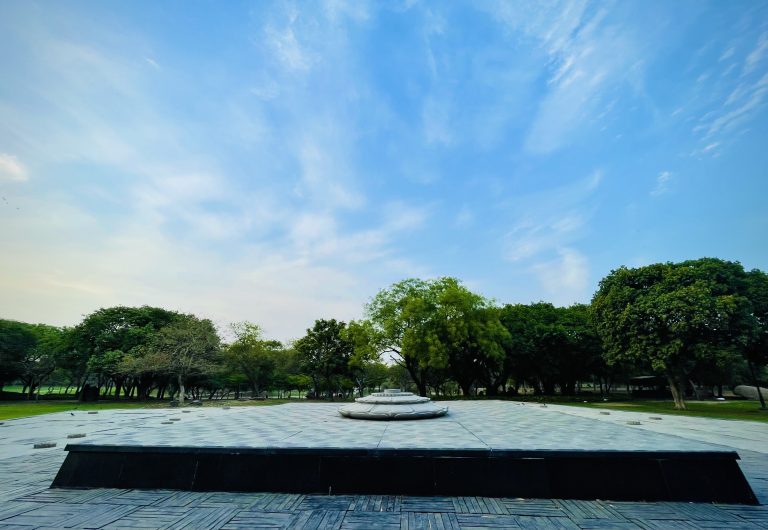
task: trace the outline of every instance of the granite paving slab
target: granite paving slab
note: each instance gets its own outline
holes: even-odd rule
[[[35,439],[44,439],[66,444],[60,435],[73,429],[70,423],[75,423],[88,433],[88,437],[69,441],[73,445],[169,446],[202,447],[377,448],[459,449],[582,450],[597,449],[643,451],[713,451],[713,436],[703,440],[685,438],[673,433],[631,426],[617,422],[563,413],[559,408],[500,401],[445,402],[450,408],[448,416],[427,420],[385,422],[348,419],[337,414],[338,403],[300,403],[269,407],[248,407],[197,409],[192,415],[158,410],[143,414],[128,414],[122,411],[103,411],[96,419],[86,418],[100,427],[84,425],[82,417],[57,414],[55,428],[48,435],[17,439],[16,444],[25,446]],[[170,419],[179,419],[168,425],[162,423]]]
[[[768,529],[768,430],[764,424],[672,416],[650,421],[645,414],[626,412],[601,415],[594,409],[495,402],[449,402],[450,416],[428,422],[438,422],[428,428],[394,423],[353,424],[335,414],[336,405],[300,403],[270,407],[219,409],[198,409],[182,414],[177,410],[100,411],[96,416],[77,412],[6,421],[0,430],[0,529],[107,528],[397,528],[404,529],[535,528],[701,528]],[[431,435],[450,437],[454,443],[468,447],[576,449],[594,447],[598,442],[614,449],[649,448],[653,450],[737,450],[742,458],[739,463],[763,506],[720,505],[693,503],[633,503],[536,499],[491,499],[479,497],[408,497],[393,495],[325,495],[226,493],[100,489],[86,490],[53,490],[47,489],[65,456],[66,435],[75,432],[88,434],[81,442],[98,444],[152,441],[169,446],[183,439],[195,444],[229,447],[243,442],[259,448],[271,443],[283,446],[336,447],[352,439],[362,447],[379,447],[401,441],[411,447],[425,446]],[[54,449],[31,449],[35,440],[58,442]],[[169,418],[182,418],[171,425],[161,424]],[[638,425],[626,425],[629,420],[642,422]]]

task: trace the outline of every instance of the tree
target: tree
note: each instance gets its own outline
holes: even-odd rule
[[[55,370],[58,360],[66,348],[65,335],[65,330],[56,327],[43,324],[28,325],[35,338],[35,345],[28,349],[21,361],[21,370],[20,379],[28,392],[28,399],[32,398],[35,392],[42,384]]]
[[[364,389],[380,379],[382,383],[386,376],[381,377],[379,343],[376,331],[369,320],[353,321],[341,332],[343,336],[352,346],[352,354],[349,361],[349,374],[357,388],[359,395],[363,395]],[[380,374],[375,377],[371,374]]]
[[[729,365],[740,352],[739,345],[749,343],[750,302],[746,296],[746,277],[741,264],[711,258],[675,263],[656,264],[633,269],[622,267],[612,272],[602,280],[592,303],[597,328],[604,345],[604,357],[609,364],[624,361],[646,361],[655,370],[666,376],[677,409],[685,409],[684,392],[687,376],[702,361],[721,366]]]
[[[66,330],[43,324],[32,324],[3,320],[0,324],[0,384],[16,379],[21,380],[29,400],[33,397],[35,392],[56,368],[58,360],[65,350],[67,345],[65,340]]]
[[[343,386],[343,379],[349,376],[349,363],[353,353],[354,346],[344,335],[345,323],[332,320],[316,320],[313,328],[307,330],[307,334],[293,344],[299,357],[303,371],[312,379],[315,395],[317,396],[325,390],[330,398],[333,399],[334,390]]]
[[[235,341],[224,350],[224,359],[226,363],[244,375],[251,389],[253,396],[257,395],[271,384],[275,370],[278,355],[282,352],[283,346],[279,341],[263,340],[261,329],[255,324],[247,322],[232,324],[231,328],[236,337]]]
[[[378,341],[378,348],[383,352],[392,353],[396,358],[396,362],[407,370],[416,386],[420,395],[426,396],[430,369],[437,363],[442,363],[442,359],[432,359],[428,344],[431,338],[428,334],[427,324],[435,306],[429,295],[429,283],[416,279],[407,279],[379,292],[368,305],[366,310],[375,331],[375,336]]]
[[[89,370],[94,370],[95,375],[100,375],[112,378],[115,385],[115,396],[119,397],[121,388],[126,374],[116,369],[124,356],[133,350],[147,345],[159,330],[182,317],[178,313],[150,306],[134,307],[117,306],[100,309],[86,316],[83,321],[73,328],[71,350],[76,353],[67,361],[77,379],[76,383],[78,388],[86,380]],[[101,377],[97,385],[102,386],[103,381]],[[107,358],[101,359],[109,352]]]
[[[488,301],[465,288],[455,278],[441,278],[433,280],[406,279],[379,292],[367,307],[367,312],[374,329],[380,350],[393,353],[398,363],[402,364],[412,377],[420,395],[427,396],[428,385],[440,386],[445,375],[451,374],[459,383],[464,393],[468,393],[482,371],[503,361],[504,354],[501,344],[508,334],[499,321],[499,316]]]
[[[14,381],[20,377],[23,371],[23,360],[27,352],[33,348],[37,342],[37,338],[28,324],[20,322],[8,320],[0,320],[0,390],[2,390],[3,386]]]
[[[362,387],[372,389],[380,388],[388,379],[390,374],[389,367],[382,362],[372,362],[365,365],[363,376],[363,380]]]
[[[504,343],[509,339],[509,333],[499,320],[500,312],[482,297],[469,291],[457,283],[447,284],[438,296],[437,312],[434,316],[437,333],[446,357],[448,373],[458,384],[464,396],[469,396],[475,383],[487,373],[500,371],[505,359]]]
[[[150,353],[151,360],[157,367],[175,378],[178,386],[179,395],[178,400],[182,405],[185,397],[185,384],[191,376],[206,373],[212,369],[220,351],[220,339],[211,321],[206,319],[199,319],[191,315],[184,315],[154,334],[148,346]]]
[[[759,369],[768,365],[768,274],[756,269],[747,273],[747,296],[751,305],[749,313],[746,317],[747,322],[747,340],[744,346],[744,356],[748,364],[752,381],[756,388],[762,409],[766,409],[765,397],[760,390],[760,382],[758,377]]]

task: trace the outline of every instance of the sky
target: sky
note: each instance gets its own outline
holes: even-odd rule
[[[71,326],[99,307],[148,304],[195,314],[221,324],[246,320],[260,324],[269,338],[298,339],[317,318],[358,319],[375,293],[404,278],[458,277],[469,288],[501,304],[546,301],[559,305],[589,302],[601,278],[617,267],[709,257],[739,261],[747,268],[768,269],[768,1],[737,1],[506,2],[326,1],[307,2],[69,1],[3,0],[0,4],[0,318]]]

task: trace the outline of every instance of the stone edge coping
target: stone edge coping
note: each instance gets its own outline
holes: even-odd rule
[[[624,459],[628,458],[657,459],[707,459],[740,460],[737,451],[689,450],[665,450],[661,451],[643,450],[574,449],[570,450],[550,449],[519,450],[515,449],[481,449],[409,448],[355,448],[333,447],[253,447],[203,446],[164,446],[89,444],[66,444],[65,451],[76,453],[108,453],[227,454],[299,455],[361,457],[381,457],[392,456],[415,457],[458,457],[519,458],[539,459],[544,458],[609,458]]]

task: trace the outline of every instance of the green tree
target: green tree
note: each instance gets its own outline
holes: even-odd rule
[[[296,385],[297,380],[294,378],[301,375],[301,366],[298,354],[294,348],[286,348],[281,345],[281,349],[277,353],[275,357],[275,366],[272,380],[273,388],[277,389],[282,397],[284,392],[288,392],[290,397],[292,390],[297,390],[301,391],[309,386],[312,382],[306,383],[307,379],[298,382],[304,383],[301,387]]]
[[[562,394],[574,394],[576,382],[590,377],[598,371],[601,363],[601,345],[595,329],[591,322],[588,306],[578,304],[570,307],[556,307],[549,303],[539,302],[528,305],[508,305],[503,308],[501,319],[510,334],[509,340],[505,342],[506,354],[504,365],[505,371],[514,378],[516,387],[523,381],[530,381],[536,393],[553,394],[558,385]]]
[[[458,384],[464,396],[470,395],[472,387],[489,372],[501,372],[505,357],[504,343],[509,339],[509,333],[500,322],[498,309],[491,306],[489,301],[463,287],[456,282],[446,286],[438,296],[437,312],[434,316],[438,336],[446,357],[448,373]]]
[[[345,323],[332,320],[316,320],[313,328],[307,330],[307,334],[293,344],[299,357],[303,371],[312,379],[313,386],[316,397],[325,391],[332,400],[335,390],[344,387],[344,379],[349,379],[349,363],[353,353],[354,347],[351,341],[346,338],[344,331],[346,327]]]
[[[125,379],[125,374],[117,369],[124,356],[136,348],[140,348],[148,344],[159,330],[182,317],[178,313],[160,308],[146,306],[134,307],[117,306],[100,309],[86,316],[83,321],[73,329],[71,339],[71,349],[73,353],[67,362],[77,378],[76,382],[78,389],[86,379],[90,369],[95,370],[94,375],[107,375],[115,383],[115,394],[118,398]],[[98,380],[100,387],[104,380]]]
[[[381,351],[393,354],[397,363],[403,366],[410,375],[420,395],[426,396],[429,377],[429,370],[437,364],[444,365],[444,360],[434,358],[427,344],[435,337],[430,336],[427,326],[434,311],[435,302],[430,299],[430,283],[416,279],[407,279],[379,292],[367,306],[366,311],[375,330],[375,336],[378,342],[377,346]]]
[[[56,327],[43,324],[28,325],[35,338],[35,345],[28,349],[21,361],[21,372],[20,379],[28,392],[28,399],[32,398],[35,392],[56,368],[58,360],[66,349],[65,330]]]
[[[366,387],[370,386],[372,374],[379,373],[378,368],[380,364],[379,339],[372,323],[368,319],[359,321],[352,321],[342,332],[343,336],[353,347],[349,362],[349,375],[354,382],[360,396],[362,396]]]
[[[712,258],[705,258],[679,263],[656,264],[633,269],[622,267],[612,272],[602,280],[592,302],[598,332],[603,342],[605,359],[610,364],[623,361],[649,362],[652,368],[666,376],[677,409],[685,409],[684,390],[688,376],[701,361],[720,366],[730,364],[749,340],[750,301],[746,296],[746,276],[740,264]]]
[[[373,326],[380,351],[392,353],[398,363],[402,364],[411,376],[420,395],[427,395],[428,385],[440,386],[446,374],[452,375],[466,394],[480,375],[490,365],[503,363],[504,353],[501,343],[506,339],[507,332],[500,323],[498,314],[487,300],[465,288],[455,278],[441,278],[433,280],[406,279],[379,292],[367,307],[367,313]]]
[[[4,320],[0,320],[0,389],[2,384],[18,379],[23,385],[29,400],[38,388],[55,370],[58,362],[66,350],[67,346],[65,329],[43,324],[33,324]]]
[[[20,377],[23,372],[23,360],[27,354],[37,343],[37,338],[31,329],[29,324],[8,320],[0,320],[0,390],[2,390],[3,386],[16,380]]]
[[[747,339],[744,345],[744,356],[747,361],[753,383],[756,387],[762,409],[766,409],[765,397],[760,390],[760,382],[758,376],[760,369],[768,365],[768,274],[759,270],[752,270],[747,273],[746,289],[750,305],[748,315],[744,318],[747,322]]]
[[[185,397],[185,384],[190,377],[205,374],[213,370],[217,363],[220,352],[220,339],[211,321],[206,319],[199,319],[191,315],[185,315],[180,318],[176,318],[174,322],[162,328],[153,335],[148,346],[149,353],[147,361],[158,370],[168,374],[174,378],[178,387],[178,401],[183,404]]]
[[[231,324],[231,329],[235,335],[236,340],[224,350],[224,359],[226,363],[244,375],[254,396],[258,395],[263,390],[267,390],[272,382],[277,363],[277,359],[283,350],[282,344],[278,341],[264,339],[260,327],[255,324],[247,322]]]

